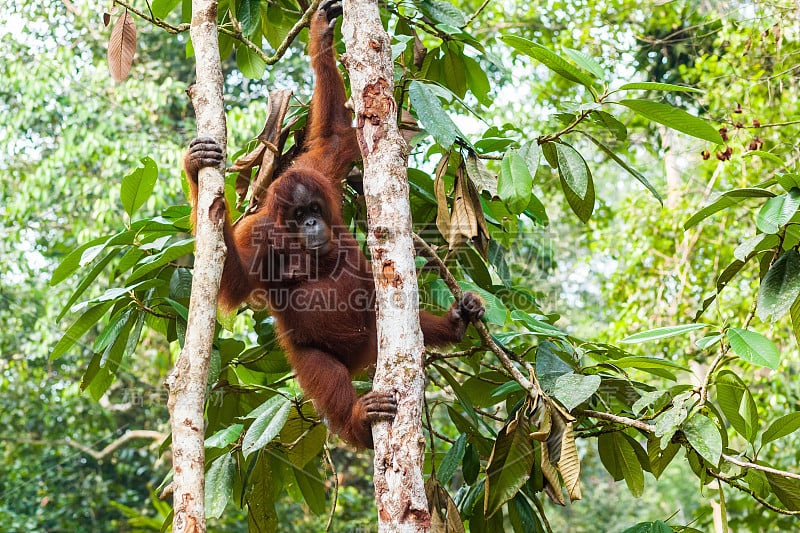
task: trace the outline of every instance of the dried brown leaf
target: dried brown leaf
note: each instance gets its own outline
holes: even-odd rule
[[[561,455],[557,465],[571,502],[582,499],[580,483],[580,462],[576,447],[572,422],[567,422],[561,441]]]
[[[127,10],[116,20],[109,41],[107,56],[110,74],[115,81],[122,82],[129,74],[136,49],[136,29],[133,19]]]
[[[437,479],[432,474],[425,485],[426,497],[428,501],[428,505],[431,516],[431,525],[430,529],[431,533],[464,533],[465,529],[457,507],[447,491],[441,485]]]
[[[450,234],[448,239],[451,249],[461,242],[465,239],[471,239],[478,235],[477,216],[474,205],[471,201],[469,190],[469,183],[462,163],[457,169],[455,176],[453,204],[450,222]]]
[[[437,210],[436,225],[441,235],[447,240],[450,235],[450,215],[444,181],[444,176],[446,173],[449,161],[449,153],[444,155],[437,166],[435,175],[434,188],[435,194],[437,201]]]

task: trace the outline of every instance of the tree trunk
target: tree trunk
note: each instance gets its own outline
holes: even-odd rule
[[[174,368],[165,382],[169,392],[168,404],[172,431],[174,532],[205,532],[204,449],[204,409],[207,385],[208,365],[213,343],[218,292],[226,250],[223,239],[222,227],[226,213],[224,201],[224,168],[202,168],[199,174],[199,190],[197,210],[195,263],[185,343]],[[188,91],[196,113],[198,136],[213,137],[224,147],[226,139],[226,127],[222,95],[222,79],[217,36],[217,2],[213,0],[193,0],[191,38],[195,53],[197,82]]]
[[[389,38],[380,21],[378,5],[374,0],[345,0],[342,31],[347,51],[344,61],[350,76],[358,138],[364,161],[364,184],[369,228],[368,235],[377,300],[378,361],[373,389],[397,392],[398,414],[392,423],[378,423],[373,426],[375,450],[374,484],[380,531],[420,532],[429,530],[430,522],[422,474],[424,443],[421,422],[424,388],[424,349],[418,314],[418,291],[414,259],[407,173],[407,149],[397,127],[397,105],[393,96],[393,70]]]

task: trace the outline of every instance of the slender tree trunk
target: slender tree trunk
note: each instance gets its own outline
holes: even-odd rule
[[[195,264],[185,343],[174,368],[165,382],[169,392],[168,404],[172,431],[174,532],[205,532],[204,449],[204,409],[207,385],[208,366],[213,342],[219,286],[226,252],[222,230],[225,215],[223,168],[202,168],[199,174],[199,191],[197,211]],[[198,136],[213,137],[224,147],[226,138],[226,127],[222,95],[222,79],[217,36],[217,0],[193,0],[191,36],[196,58],[196,83],[188,91],[196,113]]]
[[[380,21],[378,5],[374,0],[345,0],[342,30],[347,50],[344,60],[349,72],[356,118],[357,133],[364,161],[364,183],[369,229],[368,236],[377,296],[378,361],[373,389],[397,391],[398,413],[393,423],[378,423],[373,428],[375,450],[374,484],[380,531],[420,532],[429,530],[430,522],[422,473],[424,443],[421,422],[424,388],[424,347],[419,322],[419,308],[407,176],[407,149],[397,127],[397,105],[393,96],[393,70],[389,38]]]

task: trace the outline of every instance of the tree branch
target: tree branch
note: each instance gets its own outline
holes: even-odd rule
[[[312,15],[317,9],[322,0],[314,0],[311,5],[303,14],[297,22],[289,31],[284,39],[276,49],[274,55],[266,55],[262,49],[243,35],[240,29],[232,29],[225,26],[220,26],[216,29],[221,33],[237,40],[256,54],[268,65],[273,65],[281,59],[302,29],[308,26]],[[135,8],[124,0],[114,0],[114,4],[119,5],[146,21],[174,35],[188,31],[192,25],[185,23],[175,26]]]
[[[36,439],[5,437],[0,436],[0,440],[5,441],[23,444],[47,446],[69,446],[77,449],[98,461],[102,461],[108,456],[112,454],[119,448],[130,440],[139,439],[148,439],[158,441],[162,440],[165,436],[163,433],[151,430],[131,430],[126,432],[111,442],[102,449],[98,451],[78,441],[64,439],[52,441]]]
[[[535,400],[539,398],[541,391],[540,386],[524,376],[511,359],[505,350],[496,343],[483,322],[475,321],[473,323],[485,347],[494,353],[504,367],[518,384]],[[414,234],[414,241],[419,251],[426,257],[433,261],[439,271],[440,276],[457,300],[461,299],[462,293],[461,288],[444,263],[438,256],[431,246],[418,235]],[[536,379],[531,372],[531,379]]]

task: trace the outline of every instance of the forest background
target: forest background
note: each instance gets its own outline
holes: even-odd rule
[[[457,279],[487,299],[489,330],[535,370],[545,392],[573,414],[583,498],[560,508],[541,492],[546,483],[538,442],[508,444],[505,460],[533,449],[538,462],[504,480],[487,474],[510,421],[519,420],[521,391],[473,335],[460,349],[463,361],[431,353],[428,434],[434,444],[433,465],[471,532],[509,526],[519,530],[621,531],[638,523],[761,531],[797,528],[798,479],[768,474],[753,465],[793,472],[800,461],[800,396],[798,340],[800,161],[800,8],[796,2],[611,1],[460,2],[455,5],[426,1],[382,5],[406,99],[424,132],[412,141],[412,208],[422,236],[441,250],[459,240],[434,221],[443,197],[433,184],[442,153],[455,153],[440,175],[449,196],[463,161],[481,161],[480,203],[493,244],[462,243],[452,269]],[[185,31],[173,34],[135,15],[138,49],[127,81],[115,84],[108,72],[106,49],[111,30],[94,2],[42,0],[0,6],[0,109],[2,260],[0,271],[0,447],[0,522],[8,531],[160,530],[170,511],[157,494],[168,474],[166,395],[162,384],[181,345],[181,306],[187,294],[186,198],[179,160],[194,132],[193,114],[184,90],[195,79]],[[231,14],[244,27],[222,43],[230,153],[243,153],[265,123],[268,91],[285,87],[295,91],[292,114],[302,118],[311,88],[302,32],[276,64],[269,66],[237,37],[255,35],[268,56],[300,16],[304,4],[288,1],[233,3]],[[280,488],[265,496],[275,512],[262,522],[281,531],[323,530],[328,519],[336,477],[335,531],[373,525],[370,453],[353,451],[312,424],[293,436],[311,439],[298,468],[313,470],[320,490],[305,486],[292,467],[272,473]],[[254,424],[245,412],[213,408],[233,384],[257,397],[242,404],[255,408],[273,389],[301,401],[276,350],[253,352],[271,336],[269,319],[248,313],[225,320],[218,340],[211,427]],[[245,496],[256,481],[235,474],[211,490],[213,531],[237,531],[256,520]],[[241,457],[243,428],[212,443],[208,471],[219,475]],[[185,2],[131,2],[131,6],[174,27],[186,20]],[[170,225],[171,233],[96,248],[141,223]],[[422,301],[433,308],[447,304],[446,288],[429,272],[422,279]],[[346,204],[355,228],[364,211],[353,193]],[[107,304],[102,313],[73,330],[88,309]],[[417,65],[414,32],[429,56]],[[123,265],[138,275],[135,288],[124,282]],[[653,102],[691,115],[676,114],[630,100]],[[657,427],[650,434],[631,420]],[[628,93],[607,95],[629,83]],[[552,479],[569,482],[563,470]]]

